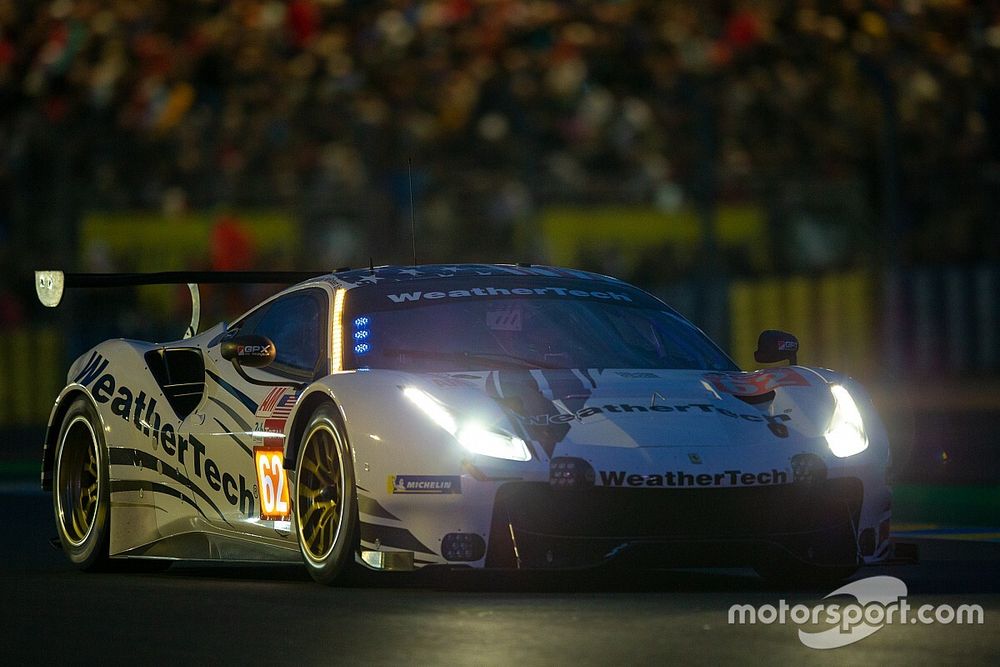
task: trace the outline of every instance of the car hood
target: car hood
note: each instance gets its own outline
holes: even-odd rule
[[[833,402],[825,379],[807,368],[789,367],[751,373],[723,373],[682,370],[625,370],[603,369],[510,370],[422,375],[429,391],[460,413],[482,415],[489,403],[505,415],[510,429],[522,432],[544,449],[550,457],[583,447],[621,448],[722,447],[761,445],[819,437],[829,422]]]

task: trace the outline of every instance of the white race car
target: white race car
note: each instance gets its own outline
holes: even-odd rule
[[[120,339],[103,342],[76,360],[52,412],[44,442],[42,485],[51,491],[59,540],[73,564],[88,570],[122,559],[304,562],[314,579],[329,584],[351,570],[411,570],[429,566],[488,568],[578,568],[619,560],[642,567],[751,565],[767,578],[835,580],[889,556],[890,491],[885,478],[890,456],[886,432],[865,391],[852,379],[828,370],[789,365],[745,373],[702,332],[656,297],[616,279],[581,271],[530,265],[423,265],[340,271],[307,279],[266,300],[231,325],[221,324],[196,335],[163,344]],[[38,294],[49,306],[58,303],[64,286],[238,280],[233,276],[181,274],[94,276],[38,272]],[[758,362],[794,361],[799,344],[789,333],[763,332],[756,353]]]

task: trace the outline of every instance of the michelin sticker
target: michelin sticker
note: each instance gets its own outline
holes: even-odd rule
[[[399,475],[389,475],[387,482],[387,492],[394,494],[461,494],[461,476]]]

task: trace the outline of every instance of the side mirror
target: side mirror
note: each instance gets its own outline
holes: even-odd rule
[[[268,337],[253,335],[242,335],[222,342],[220,348],[221,355],[224,359],[233,362],[236,367],[245,366],[255,368],[266,367],[274,361],[276,351],[273,343]]]
[[[765,330],[758,337],[757,349],[754,354],[755,360],[759,363],[774,363],[786,360],[792,365],[797,365],[797,353],[799,349],[798,339],[792,334],[777,330]]]

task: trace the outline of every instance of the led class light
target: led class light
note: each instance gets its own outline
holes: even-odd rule
[[[520,438],[485,428],[473,419],[460,424],[448,409],[424,391],[414,387],[407,387],[403,389],[403,394],[433,421],[454,437],[464,448],[473,453],[503,459],[518,461],[530,461],[531,455],[525,442]]]
[[[855,402],[847,389],[840,385],[831,385],[830,390],[834,398],[834,409],[830,424],[825,434],[828,445],[832,453],[839,458],[846,458],[867,450],[869,442],[864,426],[861,414]]]
[[[456,437],[463,446],[470,451],[478,454],[517,461],[530,461],[530,453],[525,443],[522,439],[488,430],[477,424],[473,423],[462,427]]]
[[[343,319],[344,305],[346,293],[346,289],[340,288],[335,291],[332,318],[332,339],[331,370],[335,372],[343,369],[344,340],[343,327]]]

